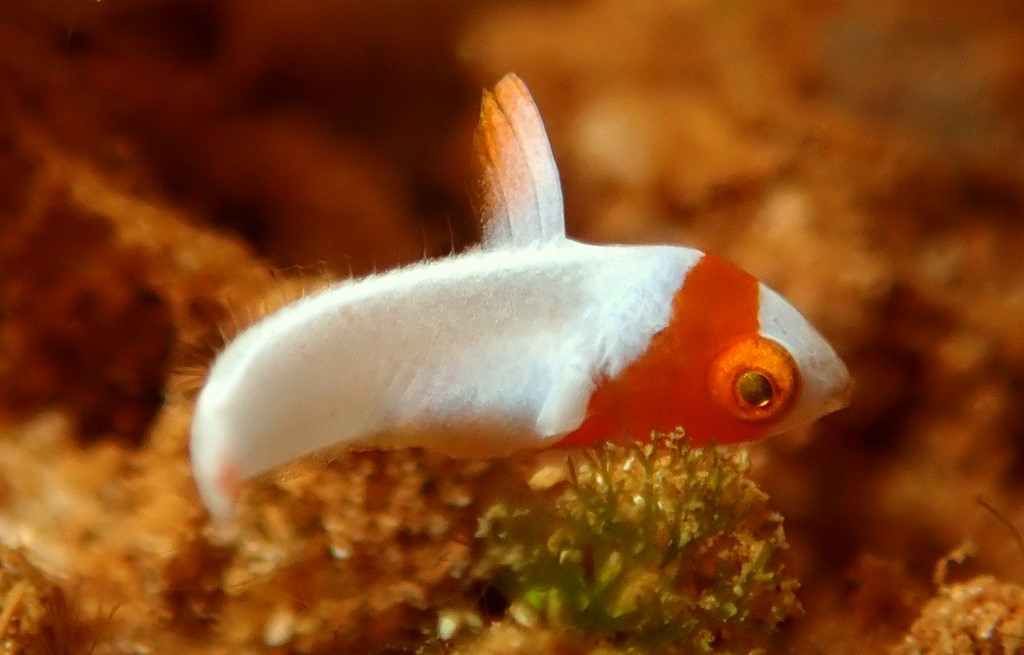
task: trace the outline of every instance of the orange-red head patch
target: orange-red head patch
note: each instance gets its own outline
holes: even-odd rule
[[[759,335],[759,283],[754,277],[712,255],[704,255],[692,268],[674,298],[670,325],[653,337],[647,351],[614,379],[601,382],[591,398],[588,417],[578,430],[564,438],[563,445],[586,445],[605,440],[643,439],[651,430],[668,431],[680,426],[695,443],[748,441],[768,434],[772,423],[786,414],[800,388],[798,369],[784,348]]]

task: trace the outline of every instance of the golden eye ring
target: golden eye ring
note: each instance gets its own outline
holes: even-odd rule
[[[736,342],[723,351],[713,362],[709,378],[711,395],[717,403],[739,420],[756,423],[778,419],[791,407],[799,390],[800,382],[797,366],[791,355],[779,344],[758,335]]]

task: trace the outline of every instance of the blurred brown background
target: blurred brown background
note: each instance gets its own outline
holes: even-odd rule
[[[594,242],[668,242],[695,245],[734,260],[781,291],[814,321],[847,359],[859,385],[854,406],[807,431],[751,446],[756,477],[784,515],[807,615],[786,636],[794,652],[863,652],[896,644],[934,591],[932,568],[945,553],[970,541],[976,552],[950,579],[986,571],[1009,583],[1024,582],[1024,557],[1012,533],[976,501],[981,496],[1015,525],[1024,525],[1024,274],[1024,22],[1018,0],[973,2],[741,2],[705,0],[502,2],[150,0],[9,0],[0,7],[0,409],[9,427],[8,461],[42,467],[54,452],[24,437],[23,426],[55,408],[65,418],[53,429],[69,463],[101,456],[123,466],[135,456],[181,460],[187,424],[169,426],[165,405],[182,343],[203,342],[273,285],[271,274],[359,274],[465,248],[477,238],[468,200],[470,141],[481,89],[513,70],[529,85],[545,118],[563,179],[570,235]],[[34,494],[8,480],[5,544],[42,509],[20,498]]]

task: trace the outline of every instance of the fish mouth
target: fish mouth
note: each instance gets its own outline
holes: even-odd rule
[[[824,404],[824,414],[829,414],[847,407],[850,405],[857,386],[851,377],[847,377],[843,385],[828,397]]]

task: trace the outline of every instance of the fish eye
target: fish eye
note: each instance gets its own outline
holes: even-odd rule
[[[756,335],[734,343],[724,350],[713,362],[709,377],[711,395],[721,406],[738,419],[748,422],[762,422],[780,418],[792,406],[800,385],[799,371],[791,355],[779,343]]]
[[[762,408],[768,406],[771,402],[775,392],[770,379],[763,372],[756,370],[748,370],[740,374],[736,381],[736,394],[741,401],[752,408]]]

